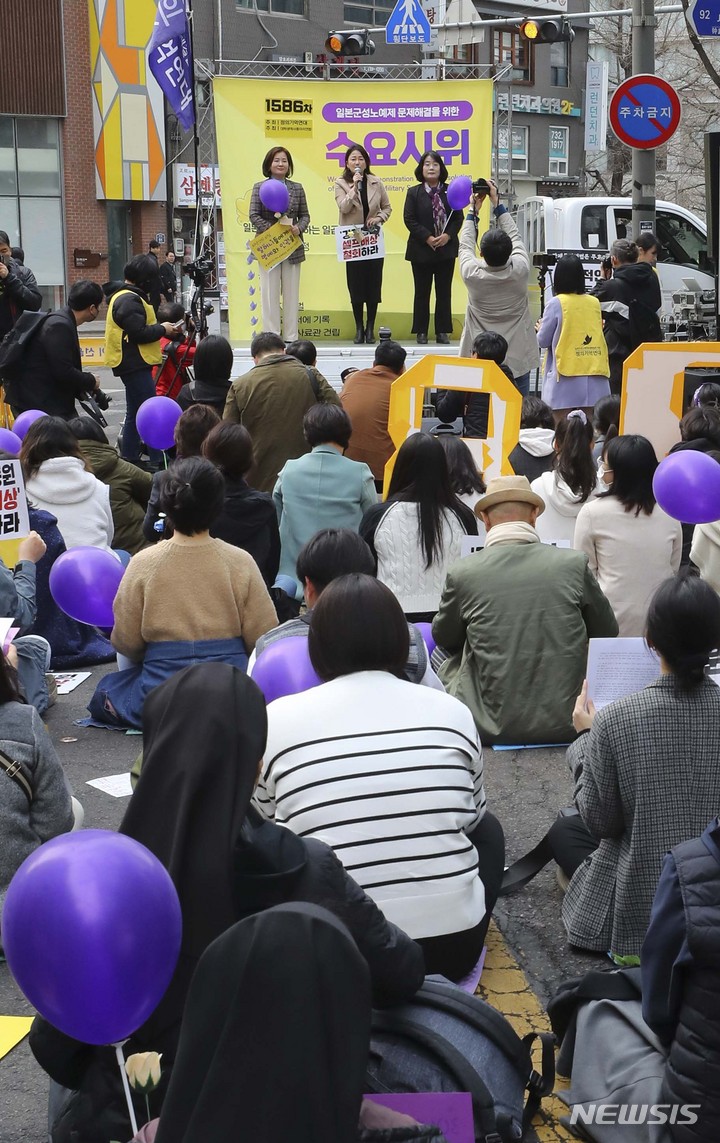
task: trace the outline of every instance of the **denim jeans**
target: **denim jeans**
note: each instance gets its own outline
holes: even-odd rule
[[[151,368],[147,368],[120,375],[120,379],[126,389],[126,413],[122,437],[122,457],[135,462],[140,456],[140,439],[136,426],[136,416],[141,404],[146,400],[156,395]],[[163,464],[163,457],[161,452],[148,446],[148,454],[151,462],[157,465]]]
[[[529,395],[530,372],[529,371],[514,378],[515,387],[519,390],[523,397]]]

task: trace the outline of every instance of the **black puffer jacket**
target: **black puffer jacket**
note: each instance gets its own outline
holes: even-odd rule
[[[0,281],[0,339],[8,333],[21,313],[25,311],[36,312],[41,309],[42,297],[34,275],[30,269],[11,258],[8,265],[9,274]]]

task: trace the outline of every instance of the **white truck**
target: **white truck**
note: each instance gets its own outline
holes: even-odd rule
[[[588,290],[601,276],[601,262],[606,258],[615,239],[632,236],[631,199],[607,197],[573,197],[563,198],[535,197],[527,200],[516,209],[515,217],[521,236],[538,271],[538,278],[534,283],[531,276],[531,309],[540,313],[540,280],[549,288],[549,281],[541,265],[540,255],[576,254],[584,263]],[[714,321],[716,315],[714,266],[708,252],[707,228],[704,221],[684,207],[664,200],[656,203],[656,233],[659,243],[657,268],[663,293],[662,317],[669,333],[690,334],[691,328]]]

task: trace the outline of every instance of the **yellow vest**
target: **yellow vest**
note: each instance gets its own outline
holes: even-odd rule
[[[135,292],[123,288],[113,295],[109,305],[106,320],[104,365],[109,368],[115,368],[121,364],[123,353],[123,341],[128,341],[127,336],[119,325],[114,320],[113,313],[116,300],[125,294]],[[151,342],[135,344],[144,361],[150,366],[162,363],[162,353],[160,340]],[[145,308],[147,325],[156,325],[157,319],[153,308],[145,299],[139,298]]]
[[[589,295],[558,294],[562,312],[562,327],[555,353],[555,364],[558,373],[568,377],[583,376],[609,376],[609,364],[607,346],[603,331],[601,309],[598,299]]]

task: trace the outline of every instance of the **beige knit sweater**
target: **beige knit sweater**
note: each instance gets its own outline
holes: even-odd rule
[[[277,615],[257,565],[249,554],[218,539],[209,538],[204,542],[185,544],[174,539],[166,540],[134,555],[123,577],[114,604],[115,622],[111,638],[115,649],[136,662],[142,660],[147,644],[168,641],[195,641],[243,637],[249,655],[260,636],[278,624]]]

